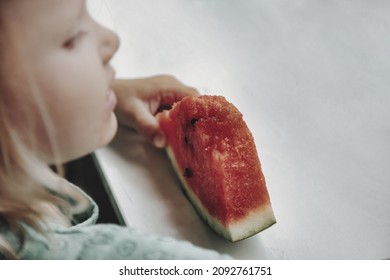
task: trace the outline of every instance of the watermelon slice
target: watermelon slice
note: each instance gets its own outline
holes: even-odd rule
[[[276,222],[273,212],[253,137],[238,109],[221,96],[214,96],[205,95],[197,97],[187,97],[174,104],[170,110],[165,110],[157,116],[160,126],[167,139],[167,153],[182,184],[184,190],[193,206],[204,220],[218,233],[227,239],[234,242],[251,236],[271,226]]]

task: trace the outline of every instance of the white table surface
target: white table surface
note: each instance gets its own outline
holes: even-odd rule
[[[163,150],[154,149],[133,132],[121,129],[111,145],[96,151],[96,157],[112,193],[112,197],[126,224],[146,231],[182,239],[244,259],[390,259],[390,1],[326,1],[196,0],[120,0],[112,1],[94,0],[89,2],[91,13],[101,22],[117,31],[122,40],[120,49],[113,62],[119,77],[139,77],[168,72],[204,93],[223,95],[240,109],[255,138],[278,224],[249,239],[233,244],[217,236],[199,218],[180,190],[179,184]]]

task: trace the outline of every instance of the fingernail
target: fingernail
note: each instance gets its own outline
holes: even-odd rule
[[[165,145],[165,138],[162,134],[158,133],[154,138],[153,141],[154,145],[159,148],[163,148]]]

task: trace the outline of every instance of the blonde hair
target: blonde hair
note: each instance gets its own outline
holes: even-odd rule
[[[55,220],[63,224],[70,225],[72,215],[70,206],[64,198],[71,198],[76,201],[82,199],[64,181],[62,177],[63,173],[59,158],[56,159],[57,167],[57,174],[51,168],[34,154],[32,147],[27,147],[26,142],[34,144],[35,139],[21,139],[18,130],[12,126],[12,108],[7,107],[6,92],[12,90],[7,86],[6,65],[0,65],[0,256],[13,259],[19,258],[27,237],[26,226],[43,233],[44,221]],[[12,48],[16,53],[25,78],[24,82],[28,84],[46,129],[47,136],[50,140],[52,150],[56,155],[56,142],[50,129],[53,125],[42,102],[40,94],[27,65],[18,49],[17,41],[6,27],[0,11],[0,62],[4,63],[8,50]],[[17,246],[11,241],[10,236],[17,241]]]

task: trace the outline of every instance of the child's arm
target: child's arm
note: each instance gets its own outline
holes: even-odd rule
[[[186,96],[193,95],[199,95],[196,89],[186,86],[172,76],[163,75],[154,77],[138,79],[118,80],[115,81],[113,87],[118,99],[118,104],[116,110],[116,114],[121,124],[135,129],[149,141],[157,147],[164,147],[166,144],[164,136],[159,129],[158,123],[154,115],[163,107],[170,107],[175,101],[179,101]]]

